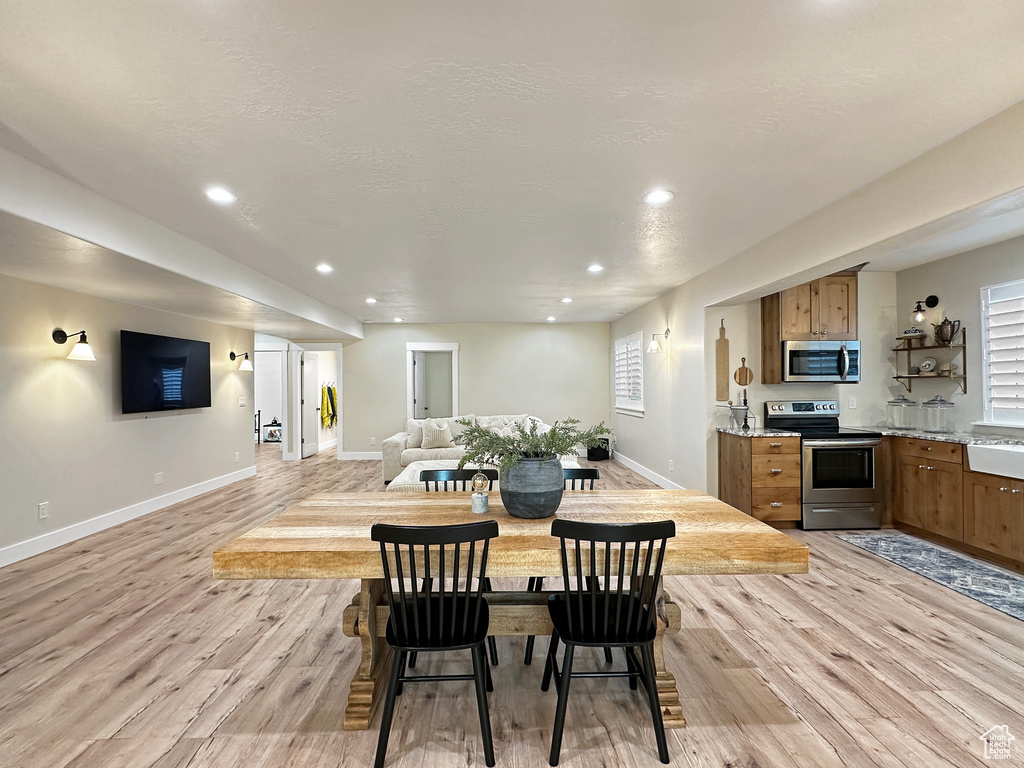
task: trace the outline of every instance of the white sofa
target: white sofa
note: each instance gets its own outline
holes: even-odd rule
[[[409,419],[404,430],[382,441],[382,466],[383,482],[388,483],[396,477],[413,462],[441,460],[460,460],[465,452],[465,447],[457,444],[450,447],[432,448],[422,448],[424,419]],[[542,431],[551,428],[540,420],[527,414],[488,416],[468,415],[434,420],[447,423],[454,438],[459,436],[465,428],[456,422],[460,419],[471,419],[485,428],[498,430],[517,425],[529,426],[530,422],[536,422]]]

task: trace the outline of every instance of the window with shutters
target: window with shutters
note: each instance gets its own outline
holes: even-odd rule
[[[984,392],[984,421],[990,423],[1024,427],[1024,279],[983,288],[981,297],[982,315],[982,368]]]
[[[642,331],[616,340],[614,362],[614,385],[616,410],[628,412],[637,415],[643,415]]]

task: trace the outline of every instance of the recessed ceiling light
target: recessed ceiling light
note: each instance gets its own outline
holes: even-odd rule
[[[649,192],[643,197],[643,201],[651,205],[660,205],[669,201],[674,197],[673,193],[665,189],[658,188]]]
[[[548,316],[547,319],[548,322],[555,322],[556,320],[557,319],[553,316]]]
[[[220,204],[230,204],[238,201],[238,196],[233,193],[229,190],[223,187],[217,186],[206,188],[205,195],[211,200]]]
[[[370,297],[365,300],[365,303],[370,304],[375,304],[377,303],[377,299],[373,298],[374,297]]]
[[[604,267],[598,264],[591,264],[587,269],[588,272],[593,273],[598,273],[604,270]]]
[[[561,300],[561,302],[565,304],[569,304],[573,302],[573,298],[566,297]]]
[[[404,322],[403,318],[399,317],[395,317],[394,320],[395,323],[400,323]]]
[[[322,274],[328,274],[334,271],[334,269],[330,264],[322,263],[316,266],[316,271]]]

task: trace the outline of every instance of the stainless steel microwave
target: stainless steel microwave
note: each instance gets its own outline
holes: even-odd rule
[[[783,381],[806,382],[858,382],[860,378],[860,354],[861,350],[859,341],[783,341],[782,345],[783,349]]]

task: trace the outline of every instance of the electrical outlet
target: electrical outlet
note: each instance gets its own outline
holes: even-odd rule
[[[246,405],[246,399],[243,395],[243,397],[239,397],[239,407],[245,407]]]
[[[670,472],[674,471],[674,462],[673,460],[669,460],[668,464],[669,470]]]
[[[154,474],[154,485],[158,485],[162,484],[163,480],[163,472],[158,472]]]
[[[851,409],[857,409],[857,397],[850,395],[848,402],[848,407]]]
[[[370,437],[370,444],[371,446],[375,446],[376,444],[376,438],[374,437]]]
[[[40,520],[45,519],[49,517],[49,502],[43,502],[38,504],[38,516]]]
[[[235,463],[238,463],[240,459],[240,453],[235,451],[234,455],[234,459]]]

